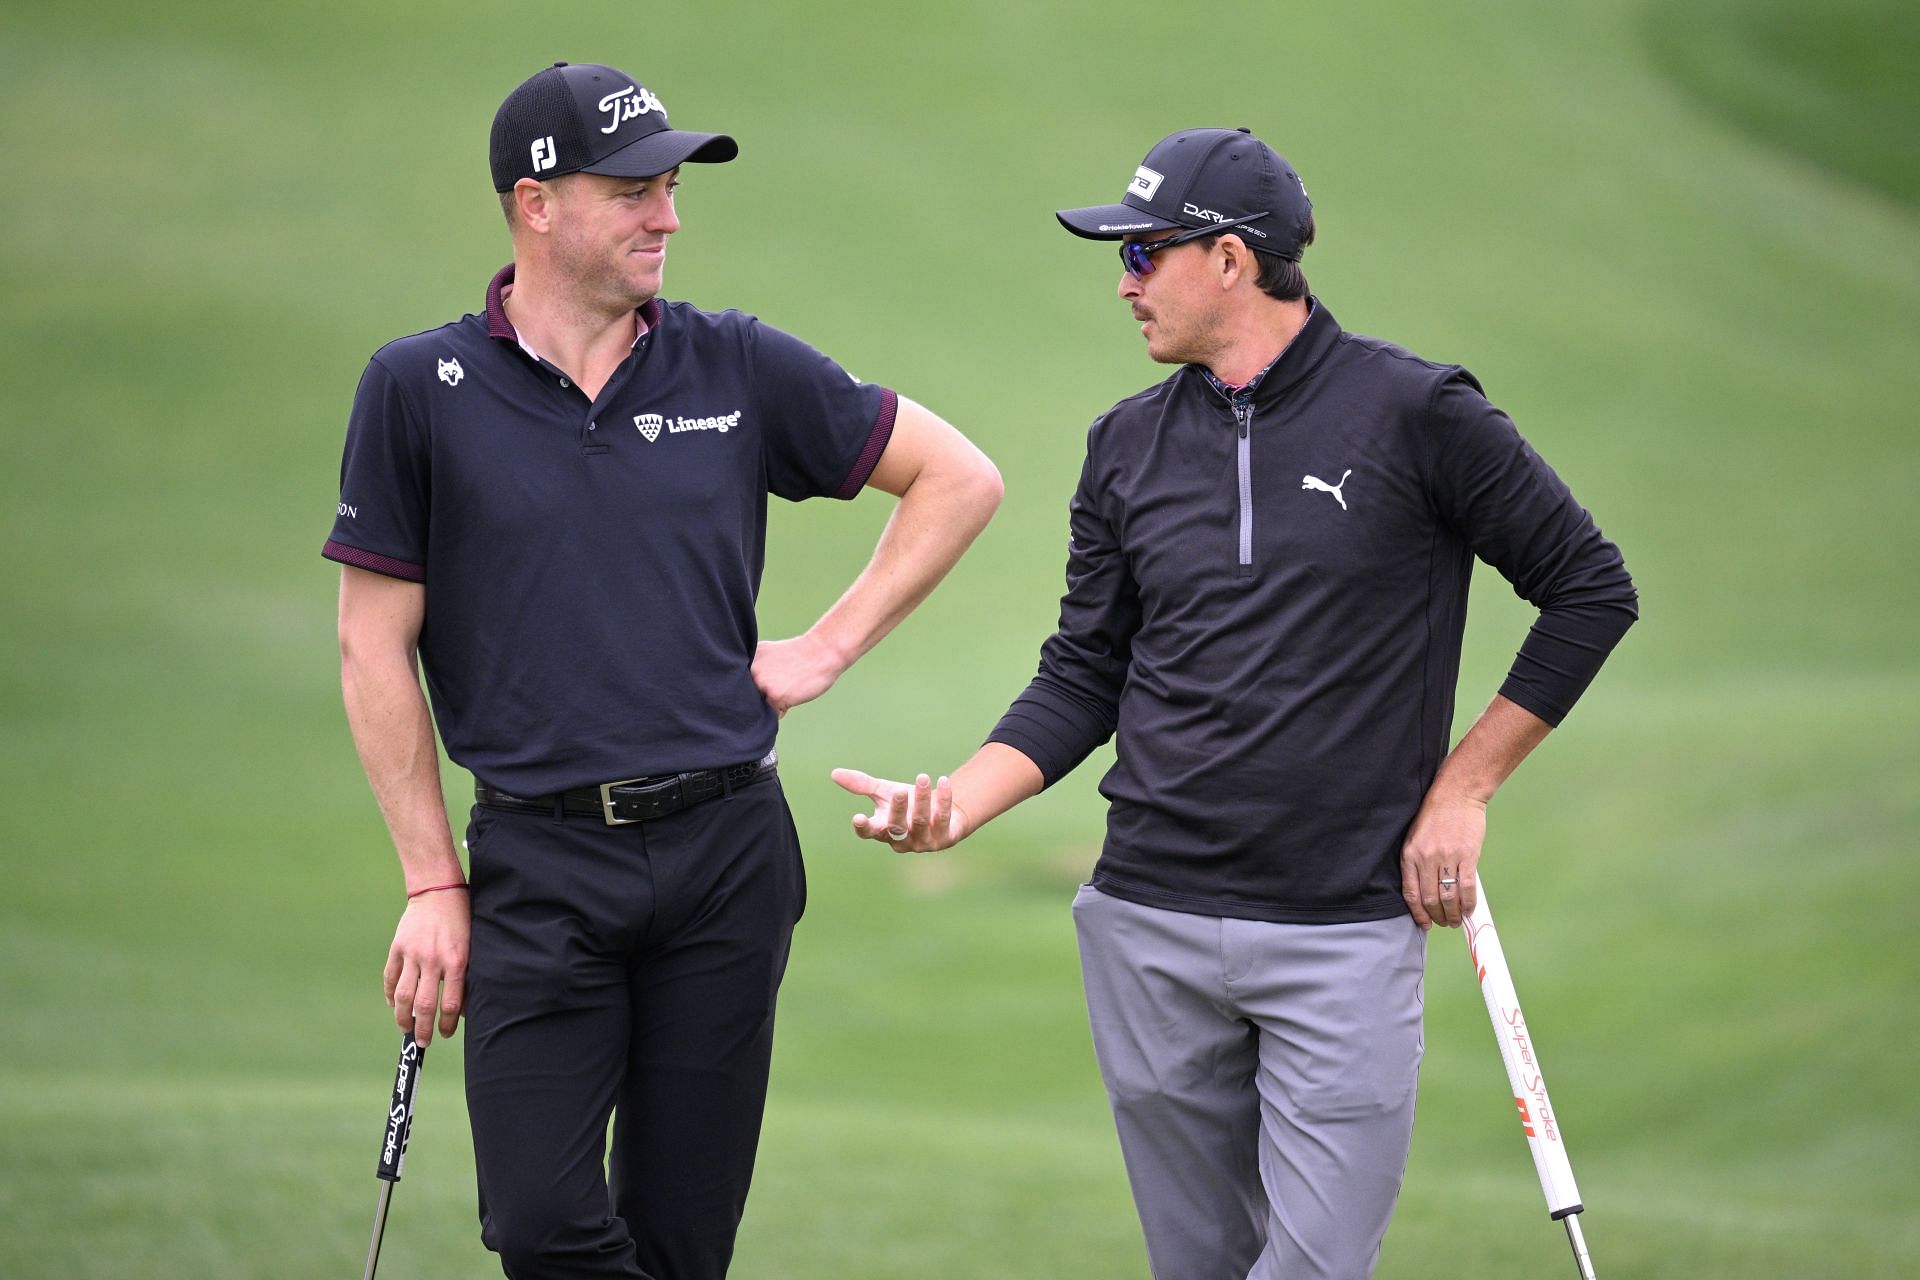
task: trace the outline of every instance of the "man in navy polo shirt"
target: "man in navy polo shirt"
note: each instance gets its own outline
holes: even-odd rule
[[[485,1240],[510,1276],[722,1277],[748,1188],[766,1088],[775,998],[805,893],[800,850],[772,763],[777,717],[822,693],[929,593],[989,519],[1002,491],[993,464],[939,417],[884,388],[860,382],[803,342],[738,312],[709,313],[659,296],[680,165],[733,159],[732,138],[670,129],[662,102],[634,78],[607,66],[555,64],[509,94],[493,122],[490,166],[513,237],[514,261],[488,284],[484,311],[382,347],[362,377],[347,433],[338,514],[323,554],[342,564],[340,631],[345,702],[356,745],[404,868],[408,899],[389,954],[384,984],[397,1021],[425,1043],[467,1017],[466,1074]],[[767,496],[849,498],[866,486],[900,497],[868,568],[805,635],[759,643],[753,606],[763,564]],[[438,780],[435,723],[452,759],[475,774],[469,880],[454,849]]]
[[[1058,212],[1074,235],[1121,243],[1119,290],[1154,360],[1178,367],[1164,382],[1123,400],[1094,422],[1071,510],[1065,597],[1036,674],[975,755],[949,778],[907,784],[836,770],[836,781],[875,803],[853,828],[898,850],[945,849],[1065,775],[1112,735],[1118,757],[1099,787],[1110,803],[1103,853],[1074,904],[1090,1023],[1154,1273],[1163,1280],[1351,1280],[1372,1273],[1408,1158],[1419,1059],[1426,929],[1459,926],[1474,902],[1490,797],[1568,712],[1637,615],[1636,594],[1619,552],[1468,372],[1344,330],[1309,290],[1299,262],[1316,229],[1305,186],[1287,161],[1244,129],[1187,129],[1163,138],[1130,175],[1122,202]],[[1541,611],[1497,696],[1449,753],[1470,571],[1478,556]]]

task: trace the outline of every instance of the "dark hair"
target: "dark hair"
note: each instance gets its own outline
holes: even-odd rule
[[[1265,294],[1279,301],[1295,301],[1304,299],[1309,293],[1308,281],[1299,263],[1262,249],[1245,236],[1241,236],[1242,241],[1253,251],[1258,268],[1256,283]],[[1316,228],[1310,213],[1300,243],[1302,250],[1313,243]],[[1236,233],[1224,231],[1202,238],[1199,242],[1210,249],[1223,235]]]

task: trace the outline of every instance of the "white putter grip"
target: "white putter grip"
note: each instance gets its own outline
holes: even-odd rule
[[[1552,1218],[1560,1220],[1583,1209],[1556,1115],[1555,1116],[1489,907],[1482,878],[1476,908],[1464,918],[1469,951],[1506,1068],[1514,1099]]]

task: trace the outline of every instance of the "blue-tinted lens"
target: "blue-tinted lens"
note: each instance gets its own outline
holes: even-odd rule
[[[1153,270],[1150,254],[1144,250],[1140,244],[1128,242],[1119,246],[1120,257],[1126,270],[1135,277],[1143,277]]]

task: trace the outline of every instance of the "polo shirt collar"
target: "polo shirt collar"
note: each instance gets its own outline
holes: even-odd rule
[[[493,276],[486,291],[485,312],[489,336],[514,343],[534,359],[541,359],[520,337],[505,312],[504,303],[506,295],[511,289],[515,275],[515,263],[509,262]],[[658,297],[647,300],[638,309],[638,321],[634,342],[636,346],[640,338],[658,325],[662,313]]]

